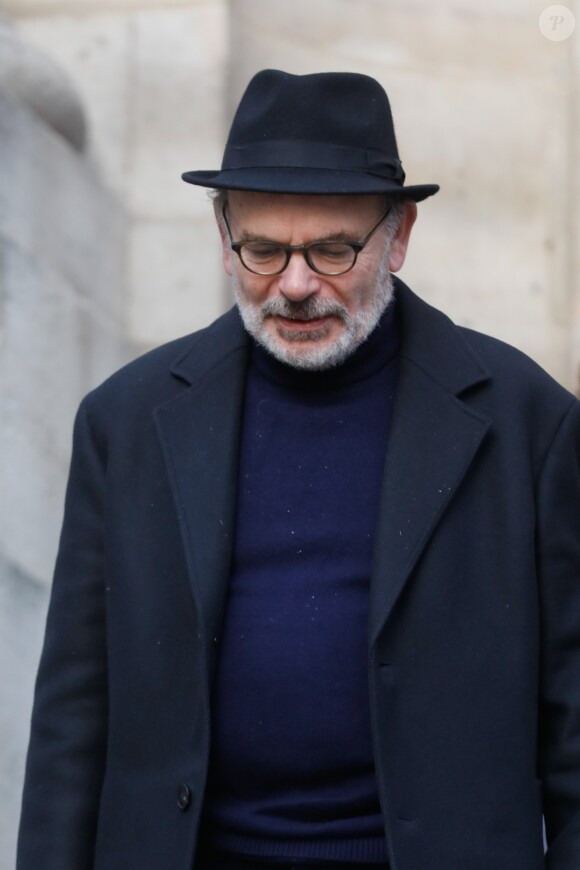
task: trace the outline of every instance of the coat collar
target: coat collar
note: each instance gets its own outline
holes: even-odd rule
[[[250,341],[237,309],[233,307],[208,327],[195,334],[191,343],[183,354],[175,360],[170,369],[172,374],[191,385],[198,383],[206,377],[215,367],[219,367],[230,355],[240,351],[243,353],[249,350]]]
[[[489,375],[474,351],[455,324],[447,316],[418,297],[399,279],[395,279],[396,294],[401,336],[401,357],[421,370],[443,389],[451,394],[458,396],[471,387],[489,380]]]
[[[458,398],[488,379],[488,375],[459,330],[447,317],[415,296],[400,280],[395,281],[401,341],[399,380],[382,490],[370,594],[370,637],[375,639],[389,617],[399,595],[484,438],[489,422]],[[219,634],[228,583],[234,530],[237,465],[249,340],[237,311],[233,309],[199,334],[172,367],[172,373],[190,386],[175,398],[155,410],[156,421],[179,517],[192,587],[210,664],[215,656],[211,640]]]

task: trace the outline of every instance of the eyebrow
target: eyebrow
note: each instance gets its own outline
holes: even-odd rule
[[[322,237],[318,237],[309,242],[303,244],[313,244],[331,242],[349,242],[356,241],[351,234],[344,231],[337,231]],[[281,245],[285,245],[285,243],[264,235],[253,235],[244,230],[239,237],[239,242],[262,242]]]

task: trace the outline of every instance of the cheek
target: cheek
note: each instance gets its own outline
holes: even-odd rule
[[[347,311],[350,315],[354,315],[362,307],[364,307],[366,298],[369,294],[365,289],[366,284],[359,279],[358,281],[349,282],[349,284],[335,289],[334,297]]]
[[[381,276],[381,264],[372,263],[362,270],[357,276],[357,280],[352,283],[345,297],[345,302],[350,314],[354,314],[358,311],[364,311],[372,307],[378,295],[380,296],[379,284],[382,284],[386,276]]]
[[[238,269],[233,276],[238,288],[246,300],[253,304],[261,304],[269,297],[272,281],[260,278],[259,276],[252,276],[246,269],[242,274]]]

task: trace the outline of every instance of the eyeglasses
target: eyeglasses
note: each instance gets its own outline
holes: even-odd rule
[[[244,267],[252,273],[262,275],[276,275],[282,273],[288,265],[291,255],[296,251],[301,251],[310,269],[320,274],[336,276],[344,274],[353,268],[360,253],[390,212],[390,207],[361,242],[325,241],[317,241],[304,245],[284,245],[274,241],[264,240],[233,242],[231,231],[226,215],[225,205],[222,212],[232,249],[239,257]]]

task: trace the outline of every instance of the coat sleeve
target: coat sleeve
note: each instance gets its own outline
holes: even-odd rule
[[[47,620],[45,639],[36,683],[17,854],[17,870],[89,870],[92,866],[100,795],[106,755],[107,691],[102,533],[105,457],[92,430],[86,400],[76,416],[71,466],[65,503],[65,512]]]
[[[543,783],[543,799],[547,841],[546,867],[550,870],[578,870],[580,866],[580,402],[575,402],[563,420],[543,463],[539,485],[537,538],[540,593],[542,654],[541,661],[539,760],[540,773]]]

